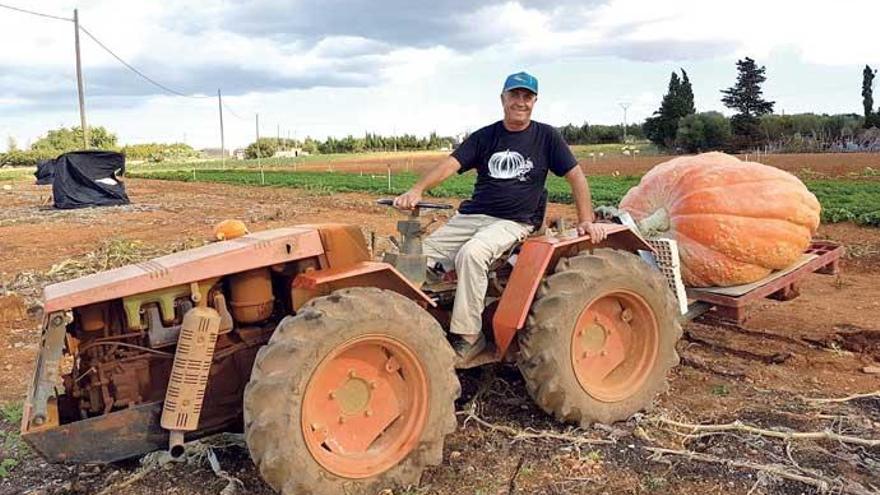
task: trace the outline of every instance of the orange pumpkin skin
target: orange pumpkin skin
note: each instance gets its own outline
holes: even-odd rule
[[[230,240],[248,234],[249,232],[243,221],[232,219],[220,221],[214,228],[214,235],[217,240]]]
[[[678,241],[683,279],[686,285],[694,287],[729,286],[750,283],[765,277],[773,270],[786,268],[799,259],[808,246],[819,225],[820,203],[798,178],[780,169],[753,162],[745,162],[724,153],[712,152],[693,156],[681,157],[656,165],[622,199],[620,208],[629,212],[638,222],[643,234],[649,237],[664,237]]]

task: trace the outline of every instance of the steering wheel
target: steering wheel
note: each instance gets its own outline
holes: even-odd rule
[[[414,209],[441,209],[439,210],[451,209],[454,207],[449,204],[434,203],[426,202],[420,202],[415,205]],[[377,204],[388,206],[393,206],[393,199],[377,199]]]

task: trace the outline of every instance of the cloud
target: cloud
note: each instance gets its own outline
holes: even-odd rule
[[[373,0],[308,0],[296,2],[277,0],[258,0],[231,5],[221,14],[220,26],[226,31],[287,41],[296,40],[316,42],[328,36],[356,36],[398,46],[425,48],[440,45],[462,51],[474,51],[492,43],[491,39],[484,40],[484,44],[473,44],[468,31],[473,28],[481,32],[492,25],[469,25],[459,22],[474,11],[475,3],[469,0],[451,0],[428,2],[416,2],[409,0],[387,0],[380,2]],[[553,10],[569,5],[585,6],[603,4],[606,0],[539,0],[527,2],[531,9],[538,11]],[[483,9],[516,5],[520,3],[502,0],[489,0],[477,4]]]
[[[734,49],[726,42],[685,42],[674,39],[631,39],[626,36],[657,20],[657,16],[642,17],[621,24],[609,21],[619,1],[589,0],[487,1],[476,6],[467,0],[450,0],[431,3],[393,0],[378,3],[371,0],[310,0],[295,2],[271,0],[220,4],[205,0],[166,4],[156,3],[124,7],[107,0],[97,2],[83,15],[89,32],[131,64],[163,85],[185,94],[213,94],[218,86],[230,95],[321,87],[352,88],[416,80],[436,72],[439,64],[460,62],[484,52],[510,58],[512,63],[538,61],[545,57],[613,56],[638,61],[678,60],[711,56]],[[23,50],[0,53],[0,68],[17,78],[0,78],[0,94],[19,102],[16,106],[67,107],[71,72],[69,52],[69,35],[59,28],[34,31],[0,19],[0,32],[5,26],[24,41]],[[128,70],[86,36],[82,37],[86,84],[88,96],[109,101],[121,97],[143,98],[166,93]]]

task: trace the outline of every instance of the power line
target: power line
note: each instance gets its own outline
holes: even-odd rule
[[[0,8],[5,8],[11,10],[47,18],[65,21],[73,22],[73,19],[37,12],[8,5],[0,4]]]
[[[223,108],[227,110],[232,115],[237,118],[241,120],[246,120],[245,118],[241,116],[230,108],[226,102],[222,103]]]
[[[124,60],[98,39],[84,27],[80,24],[80,29],[102,48],[127,68],[147,81],[159,88],[169,93],[179,96],[198,99],[213,98],[213,96],[203,95],[188,95],[168,87],[154,80],[140,71]]]

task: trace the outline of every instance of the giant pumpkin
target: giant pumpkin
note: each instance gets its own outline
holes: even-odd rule
[[[753,162],[745,162],[724,153],[713,152],[693,156],[679,157],[656,166],[643,176],[639,184],[628,192],[621,201],[620,208],[630,213],[636,220],[644,236],[670,238],[678,241],[682,274],[685,284],[692,287],[729,286],[750,283],[765,277],[773,270],[785,268],[798,260],[808,246],[819,224],[820,204],[799,179],[780,169]]]

